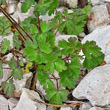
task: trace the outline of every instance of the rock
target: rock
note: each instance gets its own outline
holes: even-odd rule
[[[101,26],[104,26],[109,24],[110,22],[110,7],[108,3],[104,3],[104,4],[94,6],[91,11],[90,15],[88,16],[89,20],[88,19],[87,25],[89,32],[91,32],[97,28]]]
[[[41,96],[45,96],[46,94],[45,90],[43,88],[43,84],[42,86],[38,80],[37,79],[36,86],[36,91],[38,92],[39,91]]]
[[[91,0],[91,2],[93,6],[96,5],[97,5],[104,2],[104,0]],[[89,1],[90,0],[88,0],[88,1]]]
[[[16,10],[17,5],[14,3],[13,4],[9,4],[8,8],[7,6],[7,11],[9,14],[13,14]]]
[[[102,1],[109,2],[110,2],[110,0],[104,0]]]
[[[81,105],[80,106],[79,110],[89,110],[92,106],[90,102],[85,102]]]
[[[98,107],[92,107],[92,108],[88,110],[105,110],[105,109]]]
[[[26,89],[24,88],[21,95],[20,99],[17,105],[13,110],[46,110],[46,106],[45,105],[34,101],[36,99],[40,101],[42,101],[40,97],[37,92],[35,92],[31,90]]]
[[[79,34],[78,37],[82,42],[83,38],[87,35],[83,32]]]
[[[65,6],[69,8],[77,8],[78,4],[78,0],[59,0],[59,4],[62,6]]]
[[[11,54],[10,52],[7,56],[6,54],[6,57],[5,61],[7,61],[7,62],[11,60],[13,56],[12,52]]]
[[[77,87],[75,88],[72,94],[75,98],[80,99],[88,99],[93,106],[108,106],[110,103],[110,64],[105,64],[107,65],[97,67],[87,74]]]
[[[8,101],[10,110],[13,110],[16,106],[18,104],[18,100],[14,98],[12,98],[8,99]]]
[[[33,14],[34,8],[35,7],[31,7],[28,11],[27,13],[21,13],[21,4],[23,3],[19,2],[17,6],[17,8],[15,12],[12,16],[15,20],[19,18],[21,22],[25,20],[24,19],[30,16],[35,17],[34,12]]]
[[[45,109],[48,110],[52,110],[55,109],[51,106],[49,106]]]
[[[0,96],[0,110],[8,110],[8,102],[6,98],[1,95]]]
[[[7,2],[5,3],[13,4],[11,3],[15,3],[19,0],[4,0]]]
[[[70,107],[61,107],[60,110],[74,110]]]
[[[82,43],[85,43],[87,41],[92,41],[92,40],[96,42],[96,44],[100,47],[102,51],[105,55],[105,59],[106,63],[110,63],[110,33],[109,29],[110,31],[110,26],[105,26],[98,28],[95,30],[90,34],[86,36],[85,37],[82,41]]]
[[[15,84],[16,91],[20,91],[24,88],[30,88],[32,78],[33,74],[31,73],[26,73],[28,74],[24,74],[22,79],[20,80],[14,80],[14,84]]]

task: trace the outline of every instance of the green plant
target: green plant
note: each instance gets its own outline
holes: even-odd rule
[[[33,71],[36,72],[36,76],[40,83],[42,85],[46,92],[46,99],[51,102],[49,103],[56,104],[61,104],[67,100],[68,92],[68,90],[59,88],[59,84],[63,86],[64,88],[73,89],[75,84],[75,83],[74,79],[79,78],[80,71],[80,67],[83,65],[87,69],[96,67],[97,66],[101,63],[104,58],[104,54],[99,50],[101,50],[96,44],[94,41],[88,41],[84,44],[80,44],[82,43],[77,40],[77,38],[69,38],[68,41],[64,40],[59,41],[57,47],[55,44],[55,37],[57,33],[58,32],[67,34],[72,35],[77,35],[83,31],[84,26],[86,23],[87,15],[90,11],[90,7],[89,5],[82,9],[74,9],[72,13],[67,13],[69,12],[65,9],[62,13],[55,10],[58,6],[58,0],[39,0],[37,3],[33,0],[26,0],[26,2],[22,3],[22,12],[27,12],[29,8],[33,5],[35,5],[34,8],[34,13],[36,17],[35,18],[29,17],[24,20],[21,24],[25,31],[29,33],[32,38],[33,39],[26,38],[22,44],[22,42],[19,38],[19,33],[15,32],[13,39],[14,43],[14,48],[9,48],[9,43],[5,38],[1,46],[3,48],[1,52],[3,54],[9,51],[15,56],[8,63],[9,66],[12,71],[10,80],[6,83],[2,82],[2,86],[5,90],[5,92],[8,96],[12,96],[12,93],[14,89],[12,81],[13,77],[16,81],[16,79],[21,79],[22,77],[23,72],[29,71],[29,67],[32,67]],[[47,12],[49,16],[56,12],[56,16],[50,21],[48,22],[40,20],[40,15],[42,15],[46,14]],[[2,79],[3,73],[2,68],[2,62],[0,62],[0,76]],[[27,63],[26,64],[23,62],[23,58],[25,58]],[[54,73],[56,71],[59,73],[55,73],[60,77],[56,77]],[[84,55],[82,55],[78,54],[82,51]],[[21,54],[19,59],[17,53]],[[54,84],[53,80],[55,80],[57,84]],[[83,60],[83,63],[81,64],[80,60]],[[18,51],[23,50],[20,52]],[[9,88],[12,87],[12,89]]]
[[[5,35],[9,34],[11,30],[11,26],[13,26],[11,24],[5,16],[1,17],[0,18],[0,35]],[[4,24],[5,24],[5,25],[4,26]]]
[[[6,0],[0,0],[0,4],[6,4]]]

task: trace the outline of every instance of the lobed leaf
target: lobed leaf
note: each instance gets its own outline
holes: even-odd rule
[[[67,97],[67,91],[65,90],[57,90],[53,89],[50,89],[46,90],[47,95],[46,93],[46,99],[50,101],[51,104],[54,104],[61,105],[63,101],[66,101]]]
[[[1,86],[2,86],[3,89],[4,87],[4,92],[7,96],[12,97],[13,95],[14,90],[15,88],[13,83],[12,80],[9,80],[9,82],[2,82]]]
[[[98,47],[94,41],[87,41],[84,45],[83,43],[83,48],[82,52],[84,53],[85,57],[83,64],[84,67],[90,69],[88,68],[93,68],[99,65],[102,61],[103,59],[104,61],[104,55],[101,51],[101,48]]]

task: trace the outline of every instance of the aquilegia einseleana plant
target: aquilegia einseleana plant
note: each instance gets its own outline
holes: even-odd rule
[[[66,9],[61,13],[62,12],[55,10],[58,6],[58,0],[38,0],[40,1],[36,2],[33,0],[25,0],[22,4],[21,8],[23,13],[26,13],[31,6],[35,7],[34,8],[34,13],[36,17],[32,17],[30,16],[24,20],[21,24],[21,25],[28,34],[30,34],[31,38],[30,40],[27,36],[27,38],[23,40],[22,40],[18,37],[20,36],[18,32],[14,32],[13,41],[13,48],[10,48],[10,42],[6,39],[5,38],[1,44],[1,54],[4,55],[8,55],[6,54],[10,52],[12,53],[14,57],[8,62],[7,62],[11,70],[12,70],[11,75],[12,77],[6,82],[2,82],[2,86],[4,89],[4,93],[8,95],[8,96],[12,96],[13,94],[14,88],[13,79],[22,79],[22,75],[27,72],[27,73],[32,70],[32,72],[36,73],[36,76],[40,83],[42,85],[46,92],[46,94],[45,98],[53,104],[61,104],[67,100],[68,93],[68,89],[60,89],[59,85],[61,85],[65,88],[72,89],[74,88],[75,83],[74,79],[78,78],[80,73],[80,69],[83,64],[83,67],[89,69],[89,68],[93,68],[97,66],[101,63],[104,58],[104,54],[99,50],[101,50],[96,44],[94,41],[87,41],[86,43],[82,44],[76,39],[78,38],[69,38],[68,41],[64,40],[59,41],[57,47],[55,44],[55,37],[58,31],[59,32],[63,34],[75,35],[79,35],[79,33],[83,32],[84,28],[85,23],[86,25],[87,13],[88,15],[90,11],[90,7],[89,5],[82,9],[74,9],[72,13],[68,13],[67,9]],[[55,13],[55,17],[47,22],[40,19],[40,16],[46,14],[47,12],[49,16]],[[4,77],[3,76],[2,65],[3,61],[1,59],[0,64],[0,78]],[[16,54],[17,51],[20,52],[20,56]],[[82,51],[84,55],[82,55],[78,54]],[[56,75],[60,77],[55,77],[55,71],[57,71]],[[80,60],[83,60],[83,63],[81,64]],[[27,61],[23,62],[23,60],[24,59]],[[31,67],[31,70],[29,70],[29,67]],[[55,84],[53,80],[57,82]],[[1,26],[0,24],[0,28],[1,30]],[[13,51],[16,50],[16,52]]]

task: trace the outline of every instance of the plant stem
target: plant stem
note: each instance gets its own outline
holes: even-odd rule
[[[61,22],[59,19],[59,25],[54,35],[55,37],[60,28]]]
[[[57,88],[56,86],[57,92],[59,90],[59,86],[58,82],[59,78],[57,78],[53,75],[52,75],[55,80],[56,80],[56,84]]]

